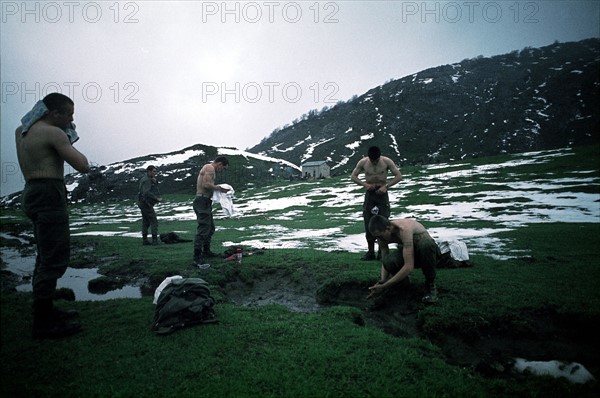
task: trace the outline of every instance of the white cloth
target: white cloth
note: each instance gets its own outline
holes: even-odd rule
[[[162,281],[160,285],[159,285],[155,291],[153,303],[154,304],[156,305],[161,292],[164,288],[170,284],[172,280],[182,279],[183,277],[179,275],[175,275],[175,276],[168,277]]]
[[[514,369],[521,373],[531,373],[537,375],[548,375],[556,378],[563,377],[574,383],[584,384],[591,381],[595,381],[594,377],[582,364],[574,362],[572,363],[568,363],[556,360],[550,361],[531,361],[521,358],[515,358],[515,362]]]
[[[233,197],[234,191],[232,186],[228,184],[219,184],[218,186],[230,190],[225,193],[218,191],[213,191],[212,201],[219,202],[221,206],[223,213],[226,217],[230,217],[234,214]]]
[[[44,103],[43,100],[39,100],[34,106],[27,114],[22,117],[21,122],[21,134],[24,136],[34,124],[42,118],[48,113],[48,109]],[[70,123],[68,127],[63,129],[69,138],[71,144],[73,144],[80,139],[75,129],[76,128],[74,123]]]
[[[438,243],[438,245],[442,254],[449,252],[451,256],[454,260],[461,261],[469,261],[469,256],[466,244],[464,242],[456,240],[452,241],[443,241]]]

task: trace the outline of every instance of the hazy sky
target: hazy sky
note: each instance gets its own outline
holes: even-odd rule
[[[425,69],[483,55],[490,56],[523,49],[599,36],[600,2],[594,1],[457,1],[129,1],[55,1],[1,1],[0,29],[1,127],[1,196],[22,189],[23,182],[16,160],[13,136],[21,118],[41,97],[58,90],[75,100],[75,120],[80,139],[76,146],[94,163],[107,164],[143,155],[175,151],[198,143],[244,149],[255,145],[277,128],[292,122],[312,109],[322,109],[387,82]]]

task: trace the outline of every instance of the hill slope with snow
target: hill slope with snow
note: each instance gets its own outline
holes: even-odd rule
[[[370,145],[378,145],[384,153],[401,165],[434,163],[508,153],[515,153],[597,143],[600,135],[600,39],[589,39],[574,43],[559,43],[541,48],[529,48],[489,58],[480,57],[425,70],[372,89],[360,96],[322,112],[312,111],[291,126],[275,131],[249,151],[284,159],[299,164],[308,161],[327,160],[334,174],[348,174]]]

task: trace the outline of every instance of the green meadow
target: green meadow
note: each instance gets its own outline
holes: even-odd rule
[[[236,216],[224,218],[218,205],[214,209],[217,228],[212,247],[216,253],[238,244],[254,255],[245,256],[241,265],[215,258],[207,271],[192,266],[192,243],[141,246],[139,212],[132,200],[71,205],[72,267],[96,267],[103,276],[141,286],[142,297],[92,301],[58,301],[59,306],[79,311],[84,332],[70,338],[56,341],[31,340],[31,293],[15,288],[3,263],[1,305],[1,397],[596,397],[599,391],[597,382],[573,383],[564,378],[517,373],[509,367],[514,358],[541,361],[556,360],[581,363],[596,378],[600,377],[600,306],[598,252],[600,240],[600,147],[589,147],[459,161],[443,165],[401,167],[405,180],[391,190],[392,217],[415,217],[429,229],[436,240],[461,240],[468,246],[472,267],[439,269],[437,279],[439,301],[433,305],[420,304],[423,277],[418,269],[412,274],[409,292],[382,310],[369,309],[368,286],[378,281],[380,264],[359,259],[365,247],[361,211],[363,192],[345,176],[316,181],[281,181],[235,193]],[[150,331],[153,315],[153,291],[167,276],[201,277],[210,284],[218,323],[190,327],[164,337]],[[194,239],[195,227],[191,196],[164,194],[165,202],[157,207],[160,232],[175,232],[184,239]],[[13,238],[30,239],[29,223],[18,209],[1,209],[1,247],[12,247],[31,254],[31,246]]]

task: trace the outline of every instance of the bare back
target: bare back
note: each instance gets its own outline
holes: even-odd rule
[[[198,176],[197,181],[197,194],[201,194],[209,196],[212,196],[214,188],[214,184],[216,176],[216,171],[212,164],[205,164],[202,168]]]
[[[421,234],[428,232],[423,225],[413,219],[397,219],[395,220],[391,220],[391,223],[394,228],[390,238],[390,243],[397,243],[405,245],[413,245],[413,236]]]

